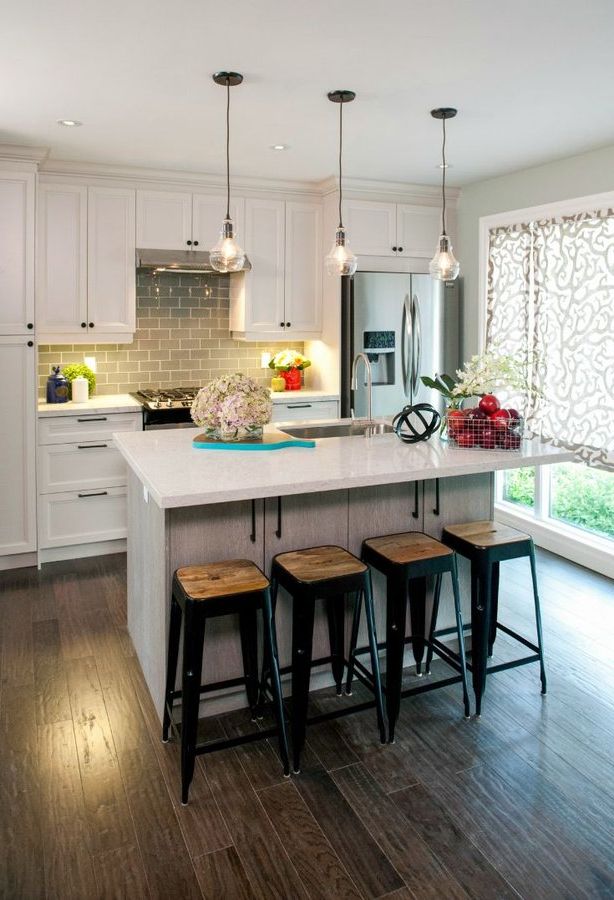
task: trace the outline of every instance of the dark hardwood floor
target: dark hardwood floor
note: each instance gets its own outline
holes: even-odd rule
[[[464,721],[458,685],[403,701],[395,745],[379,745],[372,711],[316,726],[309,731],[302,775],[285,780],[272,746],[264,742],[199,758],[188,808],[180,806],[178,747],[160,742],[160,728],[125,628],[125,558],[118,556],[47,565],[41,573],[31,569],[0,574],[1,685],[0,702],[0,893],[4,898],[242,898],[455,898],[614,898],[614,584],[546,553],[538,554],[549,682],[548,697],[540,696],[537,666],[516,669],[489,677],[482,719]],[[502,565],[502,622],[533,635],[527,560]],[[230,735],[252,726],[242,711],[206,721],[208,736]],[[320,691],[313,705],[324,710],[344,701]],[[503,635],[497,640],[496,655],[503,658],[514,649]]]

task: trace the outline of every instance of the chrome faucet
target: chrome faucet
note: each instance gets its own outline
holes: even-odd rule
[[[357,374],[358,364],[361,359],[364,363],[366,372],[368,396],[367,397],[367,409],[368,425],[372,425],[372,369],[370,361],[365,353],[359,352],[353,360],[351,378],[351,388],[354,392],[358,387]]]

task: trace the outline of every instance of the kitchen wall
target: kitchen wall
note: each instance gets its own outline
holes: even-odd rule
[[[463,301],[464,315],[463,354],[464,360],[478,351],[479,269],[479,217],[492,214],[614,190],[614,145],[602,149],[562,159],[497,178],[475,183],[462,188],[457,213],[457,236],[455,244],[463,278]]]
[[[274,352],[287,346],[303,352],[303,343],[246,342],[231,340],[229,332],[229,276],[161,274],[157,276],[139,272],[137,276],[137,329],[133,344],[39,345],[39,391],[44,396],[46,381],[51,365],[83,361],[84,356],[95,356],[97,363],[97,394],[129,393],[142,387],[201,386],[222,373],[241,371],[267,386],[273,373],[260,367],[260,357],[263,350]]]

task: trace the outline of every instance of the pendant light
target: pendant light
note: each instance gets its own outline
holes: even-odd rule
[[[245,262],[245,252],[239,245],[235,238],[233,222],[230,216],[230,157],[229,152],[230,130],[230,88],[241,84],[244,78],[240,73],[220,71],[212,76],[215,83],[226,87],[227,93],[226,116],[226,164],[227,186],[227,201],[226,214],[220,234],[220,238],[210,252],[210,261],[212,266],[216,271],[224,273],[240,271],[243,267]]]
[[[345,90],[337,90],[328,93],[328,99],[332,102],[339,104],[339,222],[334,243],[325,260],[326,271],[331,275],[353,275],[357,268],[357,257],[353,254],[349,245],[346,241],[346,235],[342,220],[342,165],[343,133],[343,105],[353,101],[356,95],[353,91]]]
[[[429,270],[432,277],[444,281],[456,280],[460,270],[460,263],[455,259],[452,249],[452,245],[446,231],[446,203],[445,186],[447,165],[445,156],[446,136],[446,120],[453,118],[457,115],[457,110],[453,108],[439,108],[431,111],[431,117],[442,121],[442,227],[436,252],[429,265]]]

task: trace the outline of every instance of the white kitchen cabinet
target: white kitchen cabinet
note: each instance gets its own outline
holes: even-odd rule
[[[31,173],[0,171],[0,335],[11,335],[26,334],[33,329],[34,319],[34,240],[35,218],[35,175]]]
[[[273,405],[272,422],[285,422],[301,420],[333,420],[338,418],[338,401],[332,400],[301,399],[297,397],[283,402],[275,401]]]
[[[0,382],[4,387],[0,397],[0,557],[34,551],[36,547],[36,472],[34,407],[36,395],[36,354],[33,341],[26,336],[0,336]]]
[[[131,341],[136,325],[135,228],[135,193],[132,189],[50,184],[40,185],[40,201],[38,218],[37,281],[38,341],[82,343]]]
[[[209,251],[217,241],[221,230],[226,210],[226,195],[183,192],[172,192],[152,190],[138,190],[136,197],[136,246],[141,249],[184,250],[195,249],[199,251]],[[240,243],[244,246],[243,223],[243,199],[233,198],[230,205],[230,211]]]
[[[38,194],[37,229],[37,266],[36,289],[37,329],[40,334],[49,335],[73,331],[77,327],[87,331],[88,314],[87,291],[87,212],[88,204],[87,187],[76,185],[58,185],[40,184]]]
[[[276,200],[246,199],[245,204],[245,248],[252,265],[251,271],[247,272],[231,286],[231,310],[230,323],[232,335],[236,338],[250,340],[297,340],[317,338],[321,331],[322,285],[322,267],[321,248],[322,226],[320,203],[296,202]]]
[[[421,257],[430,258],[434,254],[440,229],[441,210],[439,206],[426,206],[415,204],[400,204],[350,199],[345,202],[344,218],[349,242],[356,255],[399,257]]]
[[[126,470],[124,460],[111,439],[103,441],[68,444],[52,444],[39,447],[38,460],[39,492],[44,493],[81,490],[94,490],[111,486],[126,486]]]
[[[39,545],[41,549],[56,548],[122,539],[126,537],[127,526],[126,503],[127,490],[125,486],[96,490],[87,489],[80,491],[45,494],[39,497]]]

